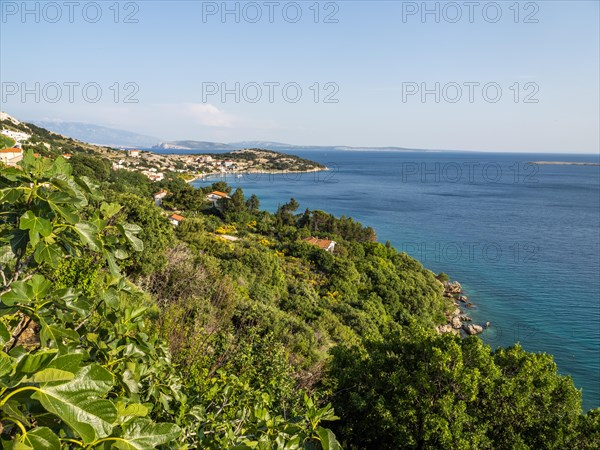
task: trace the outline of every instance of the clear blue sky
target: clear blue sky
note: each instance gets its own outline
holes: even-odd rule
[[[125,129],[169,140],[188,139],[229,142],[241,140],[269,140],[300,144],[374,146],[495,151],[572,152],[598,152],[600,147],[599,46],[599,1],[553,1],[521,2],[516,9],[513,2],[479,2],[471,11],[468,2],[427,2],[428,9],[439,8],[439,24],[434,13],[422,17],[422,2],[363,1],[316,2],[254,2],[239,2],[239,24],[234,13],[221,18],[222,2],[164,1],[121,2],[116,21],[114,1],[98,2],[102,16],[92,24],[98,12],[90,2],[77,2],[72,11],[62,2],[29,2],[30,13],[22,17],[22,2],[0,1],[2,16],[0,23],[0,75],[3,91],[1,109],[19,118],[79,121]],[[239,82],[239,103],[234,96],[208,95],[207,84],[234,90]],[[103,89],[98,103],[92,103],[96,85]],[[32,94],[21,96],[23,87],[40,93],[39,100]],[[124,103],[124,96],[130,92],[139,103]],[[301,99],[292,104],[296,86],[302,89]],[[262,98],[252,104],[257,85],[261,88]],[[269,102],[269,87],[264,83],[280,83],[273,87],[273,101]],[[87,83],[98,83],[88,88],[86,101],[81,88]],[[70,103],[68,82],[76,83]],[[421,88],[433,90],[422,99]],[[324,102],[327,93],[338,103]],[[286,98],[281,90],[284,84],[289,84]],[[493,104],[499,86],[502,97]],[[252,24],[259,9],[263,17]],[[124,23],[127,15],[138,23]],[[338,23],[324,23],[327,15]],[[299,9],[303,17],[293,23]],[[57,92],[55,82],[62,90],[57,102]],[[121,96],[115,100],[116,82]],[[434,100],[438,82],[439,103]],[[237,2],[228,2],[228,8],[234,9]],[[320,96],[315,103],[316,82]],[[463,97],[456,101],[459,86]],[[472,83],[472,101],[467,83]],[[494,23],[498,11],[503,15]]]

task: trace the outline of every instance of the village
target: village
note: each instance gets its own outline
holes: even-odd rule
[[[123,170],[142,173],[152,181],[162,181],[168,174],[176,173],[185,180],[190,181],[212,175],[225,175],[229,174],[238,176],[249,173],[299,173],[327,170],[323,165],[294,156],[261,149],[243,149],[226,153],[208,154],[164,154],[136,149],[121,150],[82,143],[51,133],[53,139],[52,143],[42,141],[28,133],[11,129],[1,129],[0,134],[0,162],[7,166],[16,167],[23,158],[25,150],[33,149],[36,158],[40,155],[54,157],[61,155],[68,160],[77,151],[93,152],[110,161],[112,170]],[[11,118],[14,124],[21,125],[18,121]],[[61,145],[66,142],[70,145]],[[73,148],[79,146],[79,150]]]
[[[177,173],[188,181],[212,175],[216,175],[256,173],[276,173],[313,172],[328,169],[319,164],[290,155],[259,149],[243,149],[231,152],[216,154],[162,154],[139,150],[122,151],[115,155],[111,155],[112,165],[113,170],[120,170],[137,171],[145,175],[152,181],[160,181],[164,179],[167,173]]]

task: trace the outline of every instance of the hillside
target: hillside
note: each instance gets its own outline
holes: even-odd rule
[[[13,118],[3,112],[0,121],[0,131],[19,132],[25,133],[29,136],[19,144],[25,151],[30,150],[39,155],[55,158],[60,155],[74,156],[76,161],[83,164],[89,156],[98,156],[113,169],[140,173],[154,181],[161,180],[173,173],[178,174],[188,180],[210,174],[244,173],[253,172],[309,172],[327,169],[324,165],[292,155],[256,148],[235,150],[225,153],[202,153],[194,152],[187,154],[154,153],[146,151],[130,151],[86,143]],[[6,140],[5,145],[13,145],[13,141]]]
[[[0,227],[2,286],[0,293],[0,414],[2,440],[11,448],[59,450],[63,448],[126,449],[298,449],[499,448],[597,448],[600,443],[600,409],[581,414],[581,395],[569,378],[560,375],[550,355],[528,353],[518,346],[493,350],[475,336],[465,338],[436,331],[455,307],[453,298],[444,297],[444,274],[436,275],[409,256],[377,241],[376,231],[348,218],[308,209],[291,199],[274,213],[260,210],[260,199],[220,182],[202,189],[193,188],[175,171],[155,183],[139,172],[113,168],[107,161],[112,149],[96,149],[34,127],[10,122],[32,133],[32,146],[47,149],[48,159],[28,149],[18,167],[0,168]],[[263,150],[246,150],[239,158],[264,159],[270,155]],[[57,156],[69,146],[79,147],[82,158]],[[214,191],[229,194],[215,203],[207,195]],[[151,196],[160,191],[165,194],[159,208]],[[177,226],[168,220],[177,212]]]

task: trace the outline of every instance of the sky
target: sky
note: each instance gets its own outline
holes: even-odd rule
[[[0,0],[0,109],[20,119],[77,121],[118,128],[169,140],[195,140],[225,142],[264,140],[303,145],[389,146],[412,148],[520,152],[596,153],[600,152],[600,1],[467,2],[340,1],[334,2],[296,1],[219,2],[185,1],[90,2],[84,1],[28,2]]]

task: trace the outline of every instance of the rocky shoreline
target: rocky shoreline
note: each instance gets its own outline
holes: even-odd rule
[[[436,327],[437,332],[441,334],[450,333],[462,336],[476,335],[481,333],[490,326],[489,321],[484,325],[473,324],[471,317],[464,313],[463,308],[473,308],[474,306],[469,300],[458,281],[451,282],[447,281],[443,283],[444,291],[443,296],[452,301],[454,309],[446,314],[447,323]]]

